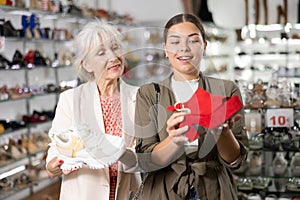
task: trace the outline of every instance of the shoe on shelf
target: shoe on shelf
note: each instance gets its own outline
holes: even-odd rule
[[[251,99],[250,106],[254,108],[263,108],[264,106],[264,102],[265,102],[267,97],[266,96],[264,85],[262,80],[260,78],[253,86],[253,95]]]
[[[258,150],[262,149],[264,145],[263,144],[263,134],[259,133],[260,134],[257,134],[253,136],[249,139],[249,145],[250,149]]]
[[[75,169],[82,168],[84,164],[88,165],[92,169],[99,169],[107,167],[119,159],[123,154],[125,150],[125,144],[123,139],[119,137],[103,133],[97,133],[92,131],[85,126],[80,126],[82,127],[77,127],[64,132],[59,132],[51,133],[50,136],[54,144],[57,148],[60,154],[60,158],[65,162],[61,165],[61,169],[66,170],[70,170]]]
[[[261,198],[260,194],[256,193],[250,193],[248,196],[248,200],[262,200],[262,196]]]
[[[24,56],[23,60],[26,65],[27,68],[33,68],[35,67],[34,62],[34,52],[33,50],[29,50],[25,56]]]
[[[290,166],[292,175],[296,177],[300,177],[300,152],[296,152],[292,157],[291,159]]]
[[[19,69],[26,66],[25,62],[23,60],[23,54],[18,50],[16,50],[13,56],[13,59],[11,63],[10,69]]]
[[[283,195],[279,196],[278,200],[292,200],[292,198],[288,195]]]
[[[284,150],[289,151],[294,151],[296,152],[300,150],[296,145],[296,144],[291,133],[287,132],[286,132],[282,134],[281,141],[281,145]]]
[[[266,189],[270,186],[271,182],[271,179],[267,177],[263,177],[259,176],[259,177],[252,179],[253,184],[253,188],[255,189],[262,190]]]
[[[32,14],[30,17],[29,21],[29,25],[32,36],[36,39],[40,39],[45,38],[45,35],[40,27],[40,22],[38,17],[36,16],[38,15]]]
[[[21,20],[22,28],[22,32],[21,36],[26,38],[28,39],[32,39],[33,37],[32,33],[31,33],[29,24],[30,18],[29,16],[23,15],[22,14]]]
[[[300,192],[300,178],[298,177],[292,177],[294,178],[290,178],[286,184],[286,188],[288,191],[295,192]]]
[[[14,188],[14,184],[13,181],[7,178],[4,178],[0,180],[0,190],[2,191],[6,191],[11,190]]]
[[[276,200],[279,198],[274,194],[268,194],[270,195],[266,196],[265,200]]]
[[[47,64],[46,60],[38,50],[35,50],[34,53],[34,64],[37,66],[45,66],[43,67],[47,66]]]
[[[248,177],[243,177],[245,178],[240,177],[239,179],[238,177],[237,185],[238,189],[244,191],[249,191],[253,190],[253,185],[252,180]]]
[[[284,157],[284,156],[283,152],[276,152],[276,154],[272,162],[273,166],[274,175],[277,176],[282,176],[287,172],[287,168],[288,162]]]
[[[279,89],[277,77],[272,77],[270,81],[269,82],[266,92],[267,99],[264,103],[267,108],[279,108],[281,105],[281,101],[280,103],[279,97],[280,89]]]
[[[262,173],[262,156],[259,152],[255,151],[254,151],[250,153],[249,160],[249,174],[254,175],[261,175]]]
[[[15,29],[10,20],[6,21],[5,21],[3,25],[3,28],[4,36],[9,37],[20,37],[21,33],[21,31],[16,29]]]
[[[280,140],[281,134],[280,130],[278,130],[275,128],[266,128],[263,130],[264,138],[263,144],[264,148],[274,150],[272,151],[277,151],[281,148],[281,144]]]
[[[9,69],[11,65],[11,63],[7,58],[0,54],[0,69]]]

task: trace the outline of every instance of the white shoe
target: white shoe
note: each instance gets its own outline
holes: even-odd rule
[[[88,165],[91,169],[99,169],[107,167],[119,159],[123,154],[125,150],[125,146],[123,138],[102,133],[97,133],[93,132],[85,126],[81,126],[81,127],[68,130],[68,131],[52,135],[53,140],[60,154],[60,158],[65,162],[61,165],[61,169],[66,170],[71,170],[75,169],[82,168],[84,164]]]

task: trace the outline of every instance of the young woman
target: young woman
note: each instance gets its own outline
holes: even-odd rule
[[[128,89],[120,79],[124,70],[124,58],[121,49],[121,41],[120,35],[116,28],[106,23],[95,20],[86,24],[76,37],[76,56],[75,65],[77,69],[79,77],[86,82],[76,88],[65,91],[60,96],[55,115],[49,134],[52,139],[48,153],[46,168],[50,177],[54,178],[63,174],[60,195],[60,200],[79,199],[127,200],[134,194],[138,187],[140,178],[139,174],[127,172],[135,168],[137,164],[136,157],[132,150],[134,143],[133,132],[130,128],[132,123],[129,119],[134,119],[127,110],[134,110],[134,105],[128,96],[136,94],[134,92],[128,93]],[[123,151],[110,142],[116,141],[120,142],[121,137],[125,146]],[[67,135],[76,133],[79,130],[80,137],[77,135],[73,136]],[[63,153],[68,152],[73,156],[68,157]],[[65,142],[65,138],[67,138],[75,142]],[[107,140],[109,134],[111,139]]]
[[[248,142],[244,126],[243,109],[239,109],[234,116],[215,127],[211,128],[197,124],[183,126],[179,125],[189,119],[195,110],[183,109],[174,109],[170,112],[167,108],[176,103],[188,102],[199,88],[213,95],[228,97],[238,96],[241,101],[240,91],[233,81],[207,77],[200,72],[200,63],[205,53],[207,44],[204,29],[200,21],[196,16],[189,14],[179,14],[170,19],[165,26],[163,48],[172,68],[173,72],[168,78],[157,85],[151,83],[140,88],[137,93],[135,121],[136,125],[136,137],[137,141],[136,148],[141,166],[148,175],[145,180],[143,190],[140,198],[144,200],[151,199],[187,199],[230,200],[237,199],[237,189],[230,170],[239,167],[246,158]],[[196,140],[188,140],[185,134],[194,129],[198,134]],[[195,102],[200,105],[209,101],[202,96]],[[211,122],[223,117],[212,115]],[[212,103],[215,101],[212,96]]]

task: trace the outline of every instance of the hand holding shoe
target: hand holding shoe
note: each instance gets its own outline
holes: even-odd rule
[[[79,169],[66,170],[62,170],[61,167],[62,163],[63,165],[63,160],[59,159],[56,157],[52,159],[48,164],[46,168],[46,170],[48,174],[51,177],[49,178],[54,178],[63,174],[66,175],[67,175],[73,172],[78,170]]]
[[[92,169],[99,169],[107,167],[116,161],[122,156],[125,151],[125,144],[124,140],[120,137],[115,136],[103,133],[94,132],[85,126],[78,126],[74,128],[67,131],[63,132],[52,133],[51,136],[53,143],[57,148],[58,152],[60,153],[59,157],[64,161],[60,168],[64,170],[73,170],[84,167],[82,165],[88,165]]]
[[[220,135],[224,133],[225,134],[232,129],[233,126],[235,122],[239,121],[242,117],[242,115],[241,114],[237,114],[235,115],[231,118],[227,120],[219,126],[215,128],[210,130],[210,132],[214,135],[215,139],[218,139]]]
[[[182,127],[178,128],[180,123],[184,121],[186,113],[187,112],[176,112],[171,115],[171,116],[167,121],[167,131],[171,139],[175,144],[180,145],[186,143],[188,140],[188,138],[184,135],[188,129],[189,128],[187,125]]]
[[[62,175],[62,169],[61,171],[60,167],[63,162],[63,161],[59,159],[57,157],[53,158],[47,165],[46,168],[48,175],[52,178],[54,178],[58,176]]]
[[[190,141],[192,141],[198,138],[198,134],[192,125],[199,125],[208,129],[213,129],[217,127],[225,121],[229,119],[240,110],[243,106],[241,99],[236,95],[230,97],[214,95],[200,88],[198,88],[191,98],[187,101],[183,103],[177,103],[174,105],[169,106],[166,108],[170,111],[182,111],[187,109],[187,108],[191,111],[189,115],[186,115],[185,119],[180,125],[180,127],[186,126],[190,126],[186,133],[186,137],[188,137]]]

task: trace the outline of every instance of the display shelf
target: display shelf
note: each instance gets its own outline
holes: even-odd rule
[[[76,86],[77,82],[72,83],[70,87],[70,82],[77,79],[75,71],[72,67],[72,63],[66,59],[71,59],[73,48],[72,35],[76,34],[80,27],[90,19],[85,17],[47,12],[31,9],[18,8],[5,6],[0,6],[0,13],[4,13],[3,18],[8,21],[18,30],[22,30],[21,19],[22,15],[29,16],[34,14],[39,18],[42,29],[46,28],[50,28],[52,34],[50,38],[5,37],[5,49],[1,53],[7,60],[12,61],[15,51],[19,50],[25,57],[30,50],[38,51],[46,63],[42,65],[36,64],[33,66],[26,65],[18,69],[1,69],[0,78],[0,87],[6,85],[8,90],[15,87],[26,88],[30,89],[30,95],[11,98],[5,100],[1,100],[0,105],[1,112],[0,119],[5,120],[8,122],[13,121],[19,122],[23,120],[25,116],[31,118],[35,112],[52,111],[54,113],[59,94],[66,89]],[[0,136],[1,149],[7,145],[9,140],[20,139],[22,136],[22,142],[30,140],[26,147],[27,151],[23,158],[17,159],[13,158],[0,167],[0,182],[6,178],[13,183],[20,173],[30,174],[34,170],[37,174],[33,174],[33,178],[31,182],[21,187],[14,185],[14,188],[5,190],[1,187],[0,198],[5,200],[16,199],[23,199],[60,179],[50,179],[44,168],[45,162],[41,161],[47,152],[49,141],[43,141],[47,136],[47,131],[50,129],[52,120],[50,119],[34,123],[27,123],[20,129],[6,129]],[[35,146],[29,143],[33,141],[36,142]],[[29,170],[28,166],[37,167]],[[17,171],[22,167],[22,172]],[[67,31],[71,35],[65,35]],[[53,65],[54,61],[60,61]],[[41,174],[42,177],[36,176]],[[37,170],[45,170],[42,172]],[[37,59],[36,54],[34,59]],[[52,88],[45,88],[48,86]]]
[[[29,164],[30,162],[29,158],[27,157],[25,157],[14,161],[9,164],[2,166],[0,166],[0,180],[7,177],[12,175],[16,173],[15,171],[17,171],[21,169],[21,171],[25,169],[25,166]]]
[[[11,200],[22,199],[30,195],[31,193],[31,188],[29,187],[25,187],[21,189],[14,189],[9,191],[5,191],[2,193],[1,191],[0,198],[2,200]]]

